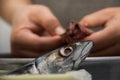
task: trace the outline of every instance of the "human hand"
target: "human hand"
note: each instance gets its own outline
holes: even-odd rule
[[[84,27],[86,31],[86,27],[88,29],[100,26],[103,26],[103,29],[96,32],[94,32],[90,35],[84,38],[83,40],[91,40],[95,42],[95,46],[93,52],[90,56],[119,56],[120,54],[120,48],[119,50],[120,46],[120,9],[119,7],[116,7],[112,8],[107,8],[94,13],[86,16],[80,21],[80,23],[83,29]]]
[[[59,35],[58,37],[57,35],[64,33],[64,29],[61,26],[59,22],[56,18],[47,7],[38,5],[31,5],[24,7],[17,11],[16,12],[13,18],[13,29],[11,37],[11,44],[12,52],[13,56],[18,57],[37,57],[45,53],[58,47],[62,45],[61,39]]]

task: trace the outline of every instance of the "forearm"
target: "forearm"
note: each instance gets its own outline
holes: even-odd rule
[[[11,23],[12,21],[12,19],[17,10],[18,10],[23,7],[32,3],[32,0],[0,0],[0,9],[1,7],[0,12],[1,17],[5,19],[7,22]]]

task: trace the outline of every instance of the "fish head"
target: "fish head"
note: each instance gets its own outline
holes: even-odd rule
[[[63,73],[68,71],[75,70],[79,68],[81,62],[87,57],[91,50],[93,46],[93,42],[91,41],[85,41],[81,42],[77,42],[72,44],[67,45],[52,51],[53,52],[48,53],[45,55],[41,57],[36,59],[35,62],[36,67],[40,74],[41,73],[45,74],[52,73]]]

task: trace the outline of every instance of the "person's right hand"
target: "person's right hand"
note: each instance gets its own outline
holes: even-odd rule
[[[109,8],[101,10],[97,12],[91,14],[84,17],[80,22],[82,29],[86,32],[91,28],[96,27],[103,26],[103,29],[96,32],[94,32],[88,36],[83,39],[84,40],[91,40],[95,42],[95,46],[93,52],[90,56],[120,56],[120,7],[115,7],[113,8]]]
[[[62,45],[61,39],[60,36],[56,36],[59,34],[60,34],[64,33],[64,29],[61,26],[58,20],[57,19],[51,12],[47,7],[39,5],[28,5],[18,10],[17,10],[13,18],[13,29],[11,37],[11,43],[12,51],[12,55],[16,57],[37,57],[44,54],[45,53],[54,49]]]

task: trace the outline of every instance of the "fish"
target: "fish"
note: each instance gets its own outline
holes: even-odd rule
[[[25,65],[15,70],[13,70],[7,73],[6,75],[19,74],[51,74],[66,73],[66,72],[76,70],[80,68],[80,65],[90,53],[93,47],[94,43],[93,41],[84,41],[80,42],[76,42],[71,44],[65,45],[52,51],[47,53],[44,55],[39,57]]]

